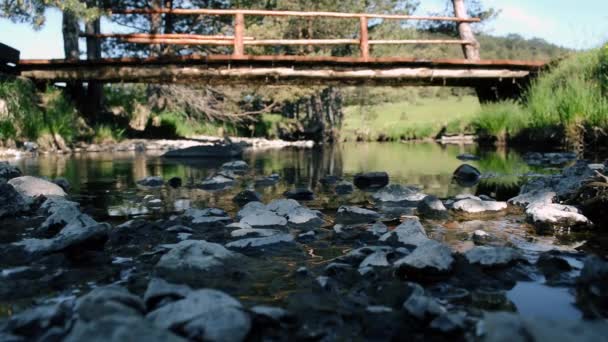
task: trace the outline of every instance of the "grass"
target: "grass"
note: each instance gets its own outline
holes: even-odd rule
[[[169,136],[182,137],[186,138],[201,135],[217,136],[230,135],[238,135],[238,130],[236,126],[229,124],[222,123],[202,122],[193,120],[186,115],[188,114],[177,112],[161,112],[152,119],[152,125],[157,126],[157,129],[161,130]]]
[[[123,129],[109,125],[99,125],[94,128],[93,142],[99,144],[109,143],[113,143],[121,141],[124,139],[126,131],[123,127]]]
[[[483,135],[494,137],[498,140],[502,142],[506,141],[509,136],[514,136],[520,133],[522,129],[526,127],[528,123],[528,119],[521,105],[514,101],[504,101],[501,102],[483,105],[473,120],[473,126],[475,130]]]
[[[345,116],[342,128],[342,138],[350,141],[355,140],[359,137],[363,137],[367,140],[386,140],[419,139],[434,137],[443,130],[450,133],[457,133],[466,132],[475,113],[480,107],[477,98],[472,96],[465,96],[460,98],[451,96],[446,98],[437,98],[419,99],[415,102],[407,101],[380,104],[369,106],[350,106],[345,108]]]
[[[0,81],[0,98],[4,101],[6,112],[0,114],[0,139],[16,139],[20,137],[33,140],[37,139],[43,125],[43,114],[38,105],[40,101],[36,94],[33,83],[20,79],[6,81]]]

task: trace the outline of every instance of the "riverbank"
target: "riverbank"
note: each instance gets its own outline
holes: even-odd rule
[[[334,152],[319,156],[311,150],[262,151],[245,155],[243,161],[190,160],[184,161],[132,159],[133,166],[111,157],[92,165],[92,160],[78,159],[87,167],[20,160],[27,171],[47,170],[52,179],[74,172],[71,185],[58,179],[55,184],[2,164],[1,176],[10,183],[2,185],[0,210],[0,270],[0,336],[35,340],[51,333],[60,339],[86,340],[101,336],[128,336],[133,339],[236,341],[270,339],[293,340],[313,336],[336,340],[364,339],[393,340],[405,336],[436,340],[485,341],[520,333],[523,338],[552,334],[600,340],[606,335],[607,296],[604,292],[607,246],[601,242],[602,224],[591,214],[605,212],[605,208],[585,208],[579,190],[599,181],[593,172],[606,170],[606,164],[574,160],[574,155],[535,154],[527,157],[530,164],[546,165],[551,174],[527,168],[520,194],[499,197],[492,191],[471,193],[471,187],[430,197],[437,187],[433,171],[423,172],[421,187],[407,172],[397,175],[411,160],[428,168],[429,151],[403,157],[403,143],[382,155],[396,164],[390,173],[377,172],[384,162],[370,163],[381,154],[357,143],[349,167],[341,166]],[[436,167],[447,168],[454,184],[482,182],[495,174],[462,165],[457,157],[482,168],[484,156],[468,149],[460,156],[458,147],[450,146],[450,153],[433,158]],[[110,191],[120,194],[122,201],[91,198]],[[294,154],[304,154],[290,163],[275,165],[268,157],[284,163]],[[114,164],[119,175],[107,169]]]

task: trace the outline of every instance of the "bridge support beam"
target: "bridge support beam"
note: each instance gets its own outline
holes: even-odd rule
[[[470,42],[467,44],[463,45],[463,50],[465,57],[469,60],[476,61],[481,59],[480,54],[480,47],[471,26],[468,22],[463,21],[458,23],[458,29],[461,39],[461,40]],[[465,0],[452,0],[456,18],[467,19],[469,18],[464,1]]]

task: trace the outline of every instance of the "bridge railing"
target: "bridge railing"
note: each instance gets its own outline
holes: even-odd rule
[[[360,59],[364,61],[370,61],[370,47],[374,45],[438,44],[447,45],[461,45],[467,59],[479,59],[479,51],[478,44],[469,24],[479,22],[480,18],[469,18],[466,13],[463,0],[454,0],[456,17],[436,16],[421,16],[390,14],[347,13],[331,12],[309,12],[287,11],[230,9],[132,9],[112,10],[109,14],[118,15],[158,15],[162,14],[179,15],[233,16],[234,25],[234,35],[208,35],[175,33],[153,34],[140,33],[126,34],[103,34],[91,35],[97,38],[116,38],[129,43],[148,44],[197,45],[233,46],[233,58],[245,58],[247,46],[280,46],[359,45]],[[360,31],[358,39],[257,39],[253,37],[246,36],[245,16],[297,17],[302,18],[328,18],[355,19],[359,21]],[[457,23],[461,39],[415,39],[407,40],[401,39],[373,40],[369,38],[368,28],[370,19],[409,21],[434,21],[453,22]]]

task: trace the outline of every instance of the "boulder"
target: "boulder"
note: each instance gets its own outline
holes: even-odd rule
[[[144,295],[143,299],[147,309],[151,311],[164,304],[168,301],[170,302],[182,299],[192,292],[191,288],[185,285],[172,284],[160,278],[153,277],[150,281]]]
[[[236,218],[237,220],[241,220],[242,218],[256,213],[259,212],[267,210],[266,205],[260,202],[249,202],[241,208],[241,210],[237,213]]]
[[[477,184],[481,177],[481,172],[474,167],[468,164],[463,164],[454,171],[453,177],[456,182],[460,185],[466,187],[471,187]]]
[[[117,315],[103,317],[89,322],[78,320],[67,337],[62,341],[71,342],[78,342],[85,341],[90,342],[121,341],[172,342],[185,342],[186,340],[173,334],[168,330],[156,327],[153,323],[145,319],[134,316],[128,316]]]
[[[14,340],[8,339],[6,341],[24,341],[28,340],[37,341],[44,340],[49,337],[49,332],[54,331],[57,336],[66,335],[70,328],[73,314],[74,300],[66,300],[61,302],[47,305],[41,305],[9,316],[4,322],[0,323],[0,340],[4,341],[3,337],[3,333],[9,333],[16,337]]]
[[[179,177],[171,177],[167,182],[168,185],[173,188],[179,188],[182,186],[183,182],[181,178]]]
[[[301,201],[310,201],[314,200],[314,194],[312,190],[305,188],[295,188],[297,189],[290,190],[285,192],[284,195],[286,198]]]
[[[411,247],[417,247],[429,240],[424,228],[417,217],[409,217],[402,223],[393,230],[388,232],[381,236],[379,240],[383,242],[388,242],[397,245],[401,245]]]
[[[233,198],[233,201],[239,205],[239,206],[243,206],[251,202],[261,202],[262,199],[260,194],[252,190],[246,190],[242,191]]]
[[[40,178],[33,177],[29,176],[24,176],[20,177],[14,178],[8,181],[8,184],[12,185],[18,193],[25,197],[33,197],[44,196],[48,197],[55,196],[62,197],[67,196],[65,192],[62,188],[57,185],[53,183]]]
[[[163,157],[170,158],[233,158],[240,157],[243,152],[242,146],[235,144],[228,144],[220,143],[222,144],[206,145],[194,146],[187,148],[169,151],[163,155]]]
[[[84,227],[97,225],[98,223],[88,215],[84,214],[80,211],[79,204],[75,202],[69,201],[63,198],[50,197],[39,207],[42,214],[47,216],[46,220],[41,224],[37,231],[47,235],[58,231],[62,228],[68,225],[76,226],[84,228]]]
[[[341,195],[346,195],[350,194],[354,191],[354,187],[353,183],[346,181],[341,181],[335,185],[335,189],[334,190],[336,194]]]
[[[445,274],[451,271],[454,260],[451,249],[447,246],[440,243],[434,240],[429,239],[418,246],[414,251],[403,258],[397,260],[394,264],[399,270],[399,271],[415,277],[425,276],[425,274],[432,275],[436,275]]]
[[[426,196],[425,194],[421,193],[419,188],[411,186],[404,186],[397,184],[392,184],[373,194],[372,197],[377,203],[390,206],[411,207],[416,207],[420,201],[422,201]]]
[[[287,225],[287,219],[284,217],[279,215],[272,211],[266,210],[255,212],[244,217],[240,221],[240,223],[248,225],[253,228],[268,229],[284,229]]]
[[[351,206],[341,206],[338,210],[336,215],[335,222],[338,224],[346,225],[350,225],[368,223],[372,223],[378,220],[380,216],[377,212],[370,210],[362,208]]]
[[[448,211],[442,201],[434,196],[430,195],[425,197],[419,202],[417,208],[418,214],[425,218],[430,219],[445,219],[449,217]]]
[[[66,178],[60,177],[53,180],[53,184],[54,183],[62,188],[66,193],[70,191],[71,186],[69,182]]]
[[[14,178],[17,178],[22,176],[22,174],[21,170],[17,167],[9,164],[10,163],[4,162],[0,162],[0,183],[6,182]]]
[[[465,257],[469,263],[479,265],[485,268],[494,268],[507,266],[519,261],[525,261],[525,259],[519,251],[512,248],[504,247],[477,246],[464,253]]]
[[[191,340],[239,342],[243,341],[251,328],[251,321],[238,300],[220,291],[207,289],[190,292],[185,298],[165,305],[149,313],[146,317],[157,326],[166,329],[179,330]]]
[[[403,308],[409,315],[421,320],[436,317],[446,313],[446,309],[442,306],[433,298],[426,295],[423,288],[419,285],[415,283],[407,283],[406,285],[411,292],[408,298],[403,304]]]
[[[75,310],[78,314],[80,320],[87,321],[92,321],[97,320],[103,317],[116,315],[133,316],[142,316],[145,310],[144,302],[139,297],[132,294],[126,289],[122,287],[114,285],[109,285],[96,288],[91,291],[77,300]]]
[[[592,225],[588,218],[581,214],[578,209],[572,206],[552,203],[550,204],[538,204],[529,206],[526,210],[526,214],[529,221],[541,232],[558,230],[573,228],[584,228]]]
[[[245,161],[240,160],[224,163],[221,168],[224,170],[226,170],[234,172],[238,174],[243,174],[247,172],[249,168],[249,166]]]
[[[241,249],[261,248],[279,244],[290,243],[294,243],[294,238],[292,234],[288,233],[278,233],[268,236],[248,238],[233,241],[225,245],[227,248],[236,249],[243,250]]]
[[[16,191],[12,185],[4,183],[0,183],[0,218],[7,217],[13,217],[29,209],[28,205],[21,194]]]
[[[185,211],[183,215],[184,218],[188,219],[191,223],[199,228],[208,228],[223,227],[228,224],[229,224],[233,221],[224,210],[214,208],[198,209],[192,208]]]
[[[278,215],[285,217],[287,217],[290,212],[295,209],[302,206],[295,200],[291,199],[277,199],[279,200],[274,200],[267,205],[267,209],[274,212]]]
[[[354,184],[357,188],[362,189],[379,189],[385,187],[389,182],[389,175],[385,172],[372,172],[370,173],[361,173],[354,176]]]
[[[538,189],[525,193],[523,193],[515,197],[508,200],[508,204],[516,206],[525,208],[531,205],[547,204],[551,204],[557,195],[552,189],[542,188],[543,189]]]
[[[465,214],[489,214],[498,213],[506,210],[508,206],[506,202],[490,201],[483,200],[477,197],[472,196],[471,198],[462,199],[457,201],[452,205],[452,209],[457,212]]]
[[[309,209],[304,207],[298,207],[291,210],[288,214],[288,225],[293,228],[300,229],[305,229],[307,230],[319,228],[324,224],[324,220],[320,217],[320,213]]]
[[[212,191],[221,190],[232,187],[235,183],[234,179],[221,174],[217,174],[206,179],[197,186],[204,190]]]
[[[161,177],[155,176],[151,176],[140,180],[136,182],[137,186],[144,188],[158,188],[164,186],[164,179]]]

